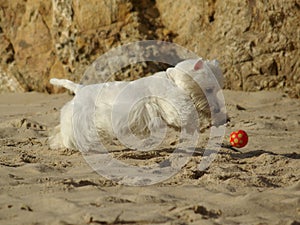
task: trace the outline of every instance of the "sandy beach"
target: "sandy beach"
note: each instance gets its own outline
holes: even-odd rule
[[[94,172],[78,151],[65,149],[50,150],[48,143],[49,132],[59,123],[59,110],[73,96],[66,94],[51,95],[32,92],[26,93],[0,94],[0,224],[200,224],[265,224],[296,225],[300,223],[300,100],[290,98],[280,92],[270,92],[264,91],[253,93],[224,90],[224,94],[228,113],[231,120],[226,130],[225,143],[231,132],[240,129],[247,131],[249,138],[249,144],[238,152],[223,147],[219,152],[217,157],[204,173],[199,173],[197,166],[202,157],[201,152],[196,152],[189,162],[176,175],[165,181],[154,185],[141,187],[124,186],[111,181]],[[121,150],[115,154],[123,161],[134,159],[138,165],[150,160],[155,161],[157,157],[165,158],[166,152],[160,149],[159,154],[145,154],[144,159],[137,151]]]
[[[0,225],[23,225],[148,224],[173,225],[203,224],[218,225],[300,225],[300,0],[269,1],[263,0],[229,0],[225,1],[189,0],[182,1],[166,0],[115,0],[111,1],[87,0],[46,1],[40,0],[0,0]],[[108,138],[107,131],[111,129],[110,116],[102,117],[101,128],[108,128],[98,136],[113,160],[137,168],[138,173],[130,173],[123,167],[114,167],[111,159],[108,164],[98,162],[104,152],[90,151],[99,155],[87,157],[80,151],[66,148],[50,149],[51,135],[60,120],[60,108],[74,96],[49,82],[53,78],[65,79],[82,84],[93,84],[110,81],[129,81],[148,76],[174,66],[185,59],[201,58],[218,64],[224,76],[224,95],[229,118],[222,146],[207,169],[202,171],[198,169],[207,158],[205,154],[212,129],[205,129],[206,125],[197,123],[196,117],[181,120],[205,130],[196,140],[197,145],[190,159],[175,175],[154,184],[146,186],[139,185],[153,180],[135,174],[147,171],[155,178],[164,177],[168,167],[176,168],[183,156],[174,150],[185,137],[177,136],[184,123],[173,123],[172,109],[165,115],[164,120],[170,119],[170,129],[160,129],[164,134],[152,132],[151,127],[163,124],[153,120],[145,135],[156,133],[142,143],[148,147],[156,141],[163,139],[160,146],[147,150],[137,147],[135,151],[120,145],[121,140],[116,138],[116,132]],[[250,138],[247,146],[236,150],[229,147],[229,135],[238,130],[245,130]],[[97,133],[90,132],[91,124],[84,122],[76,130],[83,140],[97,139]],[[91,168],[91,160],[108,169],[115,179],[109,179]],[[108,115],[111,104],[104,102],[99,114]],[[130,145],[138,143],[128,133],[128,128],[124,133]],[[211,108],[215,113],[221,115],[223,105]],[[183,111],[192,116],[189,105],[182,104]],[[199,60],[193,67],[192,73],[203,67]],[[213,82],[201,74],[197,81]],[[171,100],[188,103],[175,95]],[[124,115],[124,103],[116,113]],[[191,99],[197,99],[198,93],[191,91]],[[119,180],[123,179],[136,185],[126,185]],[[207,93],[217,89],[213,89],[203,84]],[[125,116],[115,122],[123,125]],[[180,81],[177,85],[185,87],[188,83]],[[209,67],[207,75],[217,72]],[[90,143],[82,141],[81,150]],[[174,93],[163,85],[165,93]],[[121,97],[127,100],[127,95],[119,91]],[[121,179],[113,172],[123,172]],[[135,97],[139,89],[131,89]],[[84,112],[91,112],[81,105]],[[88,135],[82,135],[87,129]],[[178,132],[173,135],[170,131]]]

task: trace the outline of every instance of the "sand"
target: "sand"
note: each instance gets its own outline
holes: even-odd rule
[[[0,224],[258,224],[280,224],[295,225],[300,223],[300,100],[287,98],[283,93],[271,92],[246,93],[242,92],[224,91],[228,114],[232,118],[226,130],[226,139],[233,130],[244,129],[249,133],[249,144],[238,152],[223,147],[206,172],[198,172],[197,165],[202,159],[201,151],[197,152],[178,174],[163,182],[154,185],[141,187],[125,186],[106,179],[92,170],[80,152],[66,149],[50,150],[47,138],[52,129],[59,122],[59,110],[65,102],[73,97],[67,94],[50,95],[38,93],[8,94],[0,94]],[[168,150],[160,150],[156,153],[142,153],[125,150],[121,150],[115,154],[121,160],[133,160],[137,164],[166,157]]]

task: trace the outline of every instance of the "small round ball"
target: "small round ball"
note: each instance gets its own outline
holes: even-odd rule
[[[229,140],[231,145],[234,147],[241,148],[247,145],[248,141],[248,137],[247,133],[243,130],[237,130],[239,131],[235,131],[230,134],[230,140]]]

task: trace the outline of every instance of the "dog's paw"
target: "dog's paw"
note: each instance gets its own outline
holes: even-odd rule
[[[63,143],[60,130],[60,126],[56,126],[53,130],[50,131],[50,138],[49,136],[48,141],[50,148],[51,149],[55,150],[58,149],[65,148],[65,145],[64,147]]]

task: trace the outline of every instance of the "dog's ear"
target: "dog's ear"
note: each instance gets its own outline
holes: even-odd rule
[[[211,62],[213,62],[214,66],[219,67],[220,64],[218,60],[215,59]]]
[[[204,65],[204,63],[202,59],[201,59],[197,61],[194,66],[194,70],[196,71],[202,69]]]
[[[168,68],[166,71],[167,76],[170,78],[174,78],[176,71],[176,69],[174,68]]]

